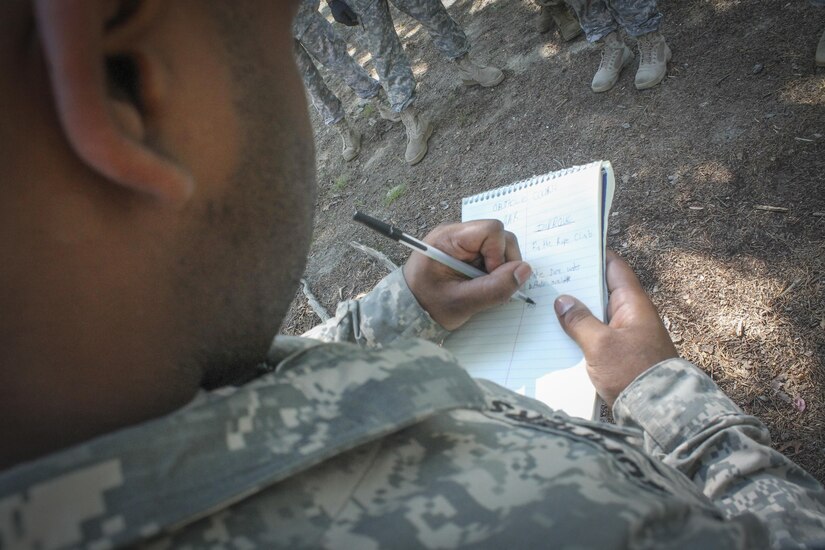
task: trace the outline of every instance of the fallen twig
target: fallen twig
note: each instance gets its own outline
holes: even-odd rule
[[[753,208],[758,210],[781,213],[785,213],[789,212],[789,209],[785,207],[781,207],[765,205],[754,205]]]
[[[798,278],[793,281],[778,295],[774,298],[775,302],[795,288],[801,282],[801,278]]]
[[[349,244],[354,248],[372,257],[382,263],[387,270],[392,271],[396,270],[398,266],[387,257],[387,256],[380,252],[355,241],[351,241]]]
[[[326,322],[331,317],[312,293],[306,280],[302,278],[300,281],[302,285],[302,290],[315,314],[320,318],[322,322]]]
[[[730,77],[732,73],[728,73],[716,82],[716,85],[718,86],[722,85],[720,84],[729,77]]]

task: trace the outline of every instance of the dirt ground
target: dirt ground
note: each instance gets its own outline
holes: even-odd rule
[[[608,243],[631,263],[655,302],[682,356],[698,364],[746,411],[769,425],[775,447],[825,482],[825,160],[825,70],[816,71],[813,60],[816,43],[825,26],[825,9],[817,10],[804,1],[706,0],[659,2],[666,21],[662,29],[674,53],[665,81],[657,88],[640,93],[633,86],[634,65],[626,69],[615,89],[594,95],[588,86],[599,61],[599,51],[582,39],[564,44],[555,30],[540,36],[533,27],[539,9],[528,0],[455,0],[444,3],[472,40],[474,56],[503,68],[507,79],[495,89],[465,88],[419,24],[394,10],[395,22],[418,79],[417,106],[431,116],[436,127],[427,157],[414,168],[404,164],[404,126],[383,121],[335,78],[328,79],[364,136],[362,154],[350,164],[342,160],[340,138],[312,112],[316,138],[319,194],[314,239],[305,277],[315,295],[332,314],[338,301],[369,290],[387,271],[348,244],[352,239],[383,252],[400,265],[407,256],[406,250],[349,221],[357,207],[422,236],[440,222],[460,220],[460,198],[535,175],[603,158],[613,163],[618,183]],[[281,330],[297,334],[319,322],[300,291]],[[354,57],[373,70],[356,30],[335,25],[351,44]]]

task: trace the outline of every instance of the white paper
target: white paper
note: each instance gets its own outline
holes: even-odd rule
[[[554,299],[560,294],[570,294],[583,301],[600,320],[604,317],[602,163],[595,163],[564,172],[542,176],[463,200],[462,221],[496,218],[502,221],[506,229],[516,234],[523,257],[533,267],[533,277],[522,290],[537,303],[534,307],[518,300],[476,316],[449,337],[445,344],[472,376],[487,379],[573,415],[588,418],[593,416],[596,393],[586,374],[581,350],[562,330],[553,309]]]

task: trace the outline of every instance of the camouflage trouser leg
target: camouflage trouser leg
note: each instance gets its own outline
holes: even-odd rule
[[[589,42],[595,42],[612,32],[623,28],[628,35],[636,37],[658,30],[662,17],[656,6],[656,0],[593,0],[588,4],[587,0],[569,0],[569,4],[577,13],[581,26],[584,31]]]
[[[318,11],[314,11],[309,19],[306,29],[300,36],[296,35],[295,38],[300,41],[306,51],[328,70],[345,81],[348,86],[362,99],[368,99],[376,96],[380,90],[380,85],[377,81],[370,77],[366,70],[349,55],[346,44],[335,31],[332,26]]]
[[[394,111],[400,112],[409,106],[414,100],[415,82],[409,61],[404,52],[394,27],[387,0],[348,0],[348,4],[357,14],[380,80],[387,94],[390,105]]]
[[[323,119],[325,124],[333,124],[344,118],[344,111],[340,101],[328,87],[309,55],[299,41],[295,39],[294,44],[296,63],[313,105]]]
[[[315,14],[317,14],[320,6],[320,0],[302,0],[302,1],[293,20],[292,30],[294,38],[299,39],[309,26]]]
[[[429,33],[435,44],[444,56],[451,60],[455,60],[467,54],[470,48],[469,41],[461,28],[449,14],[440,0],[390,0],[398,9],[420,23]]]

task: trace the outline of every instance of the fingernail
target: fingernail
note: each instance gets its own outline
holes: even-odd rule
[[[523,263],[515,269],[513,273],[516,281],[520,288],[529,279],[532,273],[532,269],[528,263]]]
[[[571,296],[562,295],[557,298],[554,303],[554,307],[557,314],[560,317],[566,314],[575,304],[575,300]]]

